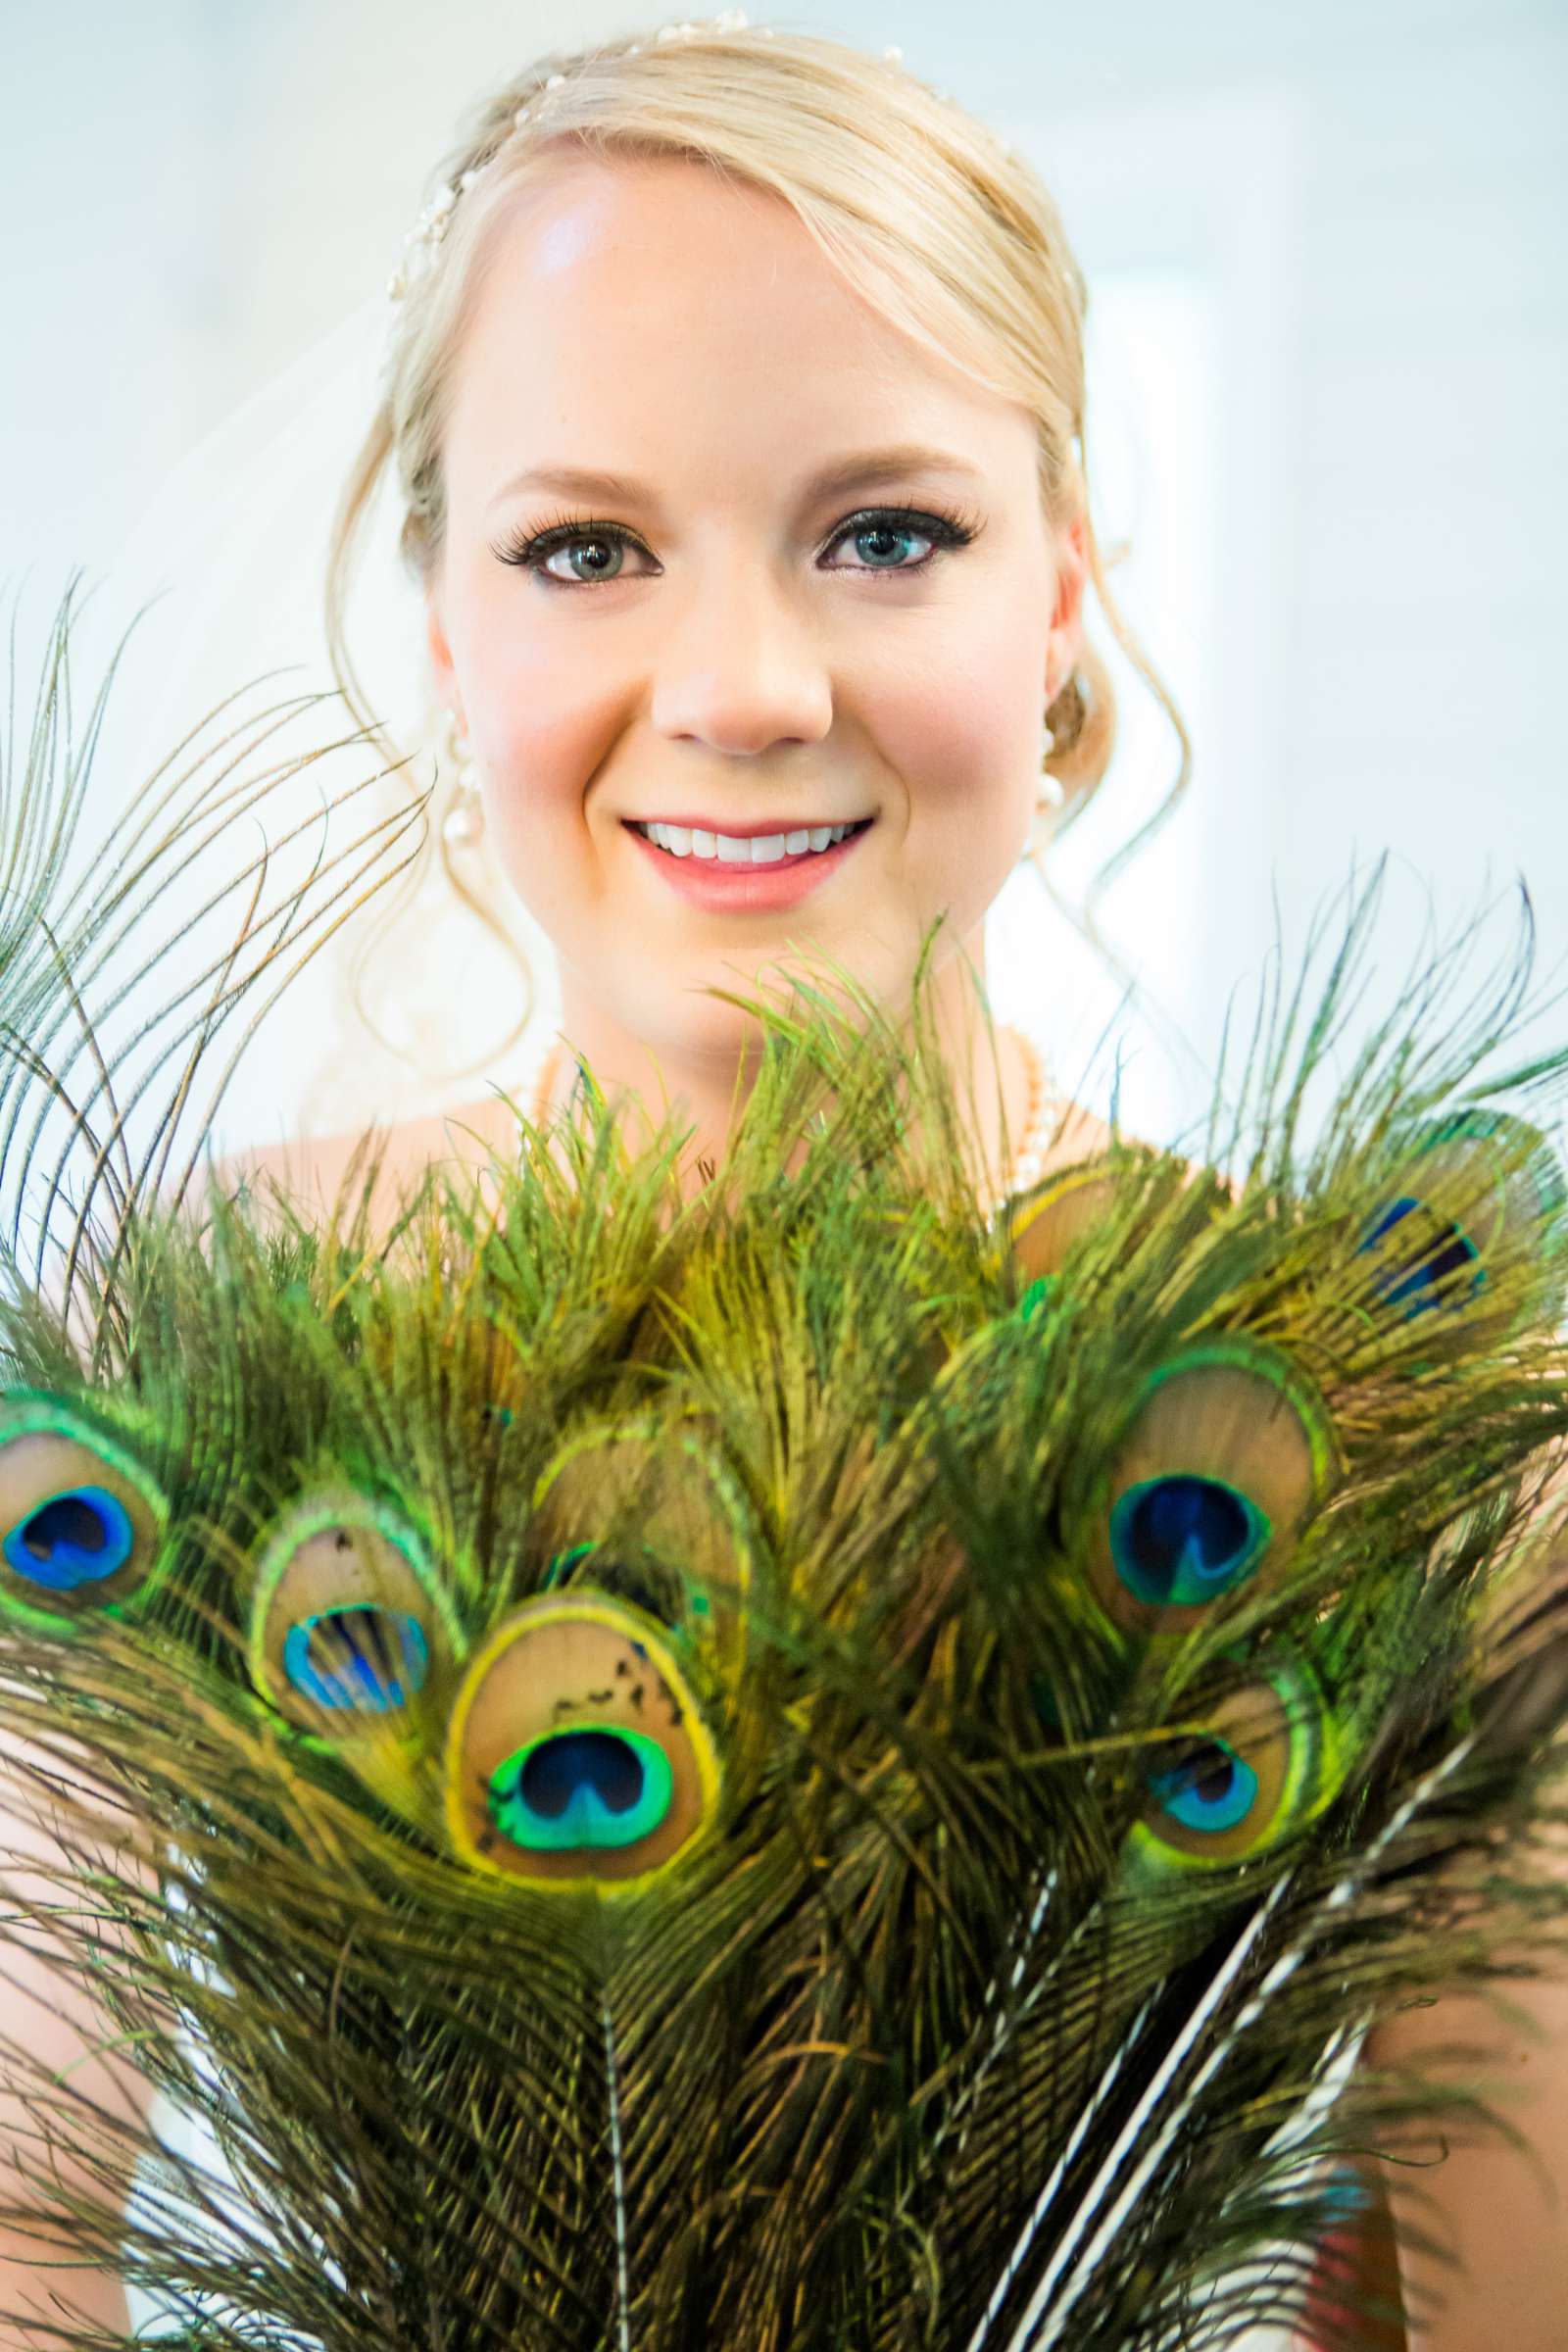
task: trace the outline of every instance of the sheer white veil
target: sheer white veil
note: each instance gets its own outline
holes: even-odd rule
[[[101,820],[119,811],[190,730],[213,713],[202,742],[287,699],[312,698],[268,744],[269,757],[319,751],[267,807],[270,842],[388,764],[384,749],[362,738],[359,719],[337,691],[327,644],[324,590],[330,540],[347,477],[378,400],[388,306],[371,299],[252,397],[189,455],[153,496],[91,602],[85,663],[98,668],[129,627],[94,776],[94,810]],[[531,1004],[525,971],[442,878],[433,840],[417,897],[401,881],[361,909],[291,984],[249,1047],[226,1100],[217,1149],[271,1140],[298,1127],[326,1133],[483,1095],[490,1078],[515,1089],[554,1027],[552,950],[519,906],[512,921],[535,986],[527,1032],[495,1052]],[[419,596],[397,551],[398,516],[389,491],[368,514],[347,619],[351,656],[371,715],[405,764],[354,803],[354,825],[414,801],[437,781],[437,736]],[[372,1029],[353,1011],[354,966],[363,956]],[[327,839],[350,820],[330,818]]]

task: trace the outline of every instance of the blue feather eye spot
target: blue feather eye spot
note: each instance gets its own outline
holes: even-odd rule
[[[536,1595],[497,1628],[470,1660],[446,1727],[446,1815],[453,1852],[470,1866],[541,1888],[596,1886],[602,1894],[632,1894],[650,1886],[703,1838],[715,1819],[719,1788],[718,1754],[665,1628],[619,1599],[576,1586],[560,1594]]]
[[[430,1650],[423,1629],[410,1613],[364,1602],[324,1610],[291,1625],[283,1642],[283,1666],[290,1684],[315,1705],[333,1710],[382,1713],[401,1706],[423,1687],[429,1673]]]
[[[645,1547],[642,1558],[632,1558],[627,1548],[610,1548],[586,1541],[553,1556],[541,1581],[541,1591],[567,1589],[580,1581],[590,1583],[594,1590],[633,1605],[679,1637],[679,1628],[670,1622],[679,1604],[692,1605],[695,1596],[684,1589],[679,1570],[658,1558]]]
[[[389,1498],[325,1485],[304,1494],[264,1531],[256,1555],[248,1658],[253,1683],[266,1699],[314,1740],[386,1755],[388,1717],[405,1715],[395,1728],[400,1739],[424,1737],[463,1651],[463,1633],[452,1591],[432,1566],[426,1539]]]
[[[1269,1517],[1246,1494],[1222,1480],[1183,1472],[1141,1481],[1129,1487],[1116,1500],[1109,1518],[1109,1541],[1114,1570],[1136,1599],[1153,1606],[1199,1604],[1236,1588],[1254,1569],[1271,1540]]]
[[[551,1556],[541,1580],[541,1589],[548,1591],[568,1577],[571,1571],[584,1559],[592,1555],[594,1548],[592,1543],[582,1542]]]
[[[54,1592],[70,1592],[117,1574],[130,1560],[136,1533],[123,1503],[104,1487],[85,1485],[48,1497],[0,1538],[0,1551],[20,1578]]]
[[[1132,1883],[1150,1886],[1168,1882],[1172,1872],[1223,1870],[1252,1862],[1298,1831],[1334,1799],[1344,1783],[1349,1750],[1327,1693],[1304,1657],[1282,1656],[1254,1683],[1237,1685],[1208,1703],[1181,1746],[1176,1764],[1145,1771],[1146,1811],[1129,1838],[1128,1866]]]
[[[1189,1832],[1218,1836],[1235,1829],[1247,1819],[1258,1801],[1259,1776],[1227,1742],[1217,1740],[1205,1743],[1175,1768],[1149,1776],[1148,1786],[1162,1813]]]
[[[623,1849],[656,1833],[670,1816],[675,1783],[668,1758],[658,1740],[630,1727],[600,1725],[549,1733],[522,1745],[489,1777],[489,1817],[499,1833],[526,1853]]]
[[[1383,1303],[1408,1319],[1436,1308],[1461,1306],[1482,1289],[1486,1279],[1479,1250],[1458,1223],[1436,1215],[1424,1200],[1406,1195],[1393,1201],[1370,1222],[1357,1252],[1381,1260],[1372,1278]]]
[[[524,1556],[537,1575],[539,1592],[564,1594],[592,1590],[647,1614],[688,1657],[721,1653],[732,1667],[744,1652],[747,1597],[760,1535],[746,1489],[706,1424],[686,1413],[671,1418],[648,1413],[585,1425],[573,1433],[541,1471],[533,1491]]]
[[[0,1611],[55,1634],[72,1631],[99,1614],[119,1615],[143,1606],[169,1567],[169,1503],[146,1467],[115,1432],[63,1399],[42,1392],[18,1391],[0,1395]]]
[[[1199,1626],[1244,1585],[1250,1592],[1277,1583],[1312,1511],[1334,1485],[1340,1460],[1333,1419],[1319,1394],[1287,1354],[1240,1335],[1222,1334],[1187,1347],[1147,1376],[1136,1394],[1122,1435],[1102,1470],[1087,1469],[1084,1522],[1069,1529],[1072,1542],[1083,1544],[1088,1581],[1106,1616],[1125,1631],[1156,1641],[1178,1640]]]

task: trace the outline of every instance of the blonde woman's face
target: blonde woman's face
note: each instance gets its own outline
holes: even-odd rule
[[[559,952],[568,1029],[628,1033],[663,1056],[734,1056],[745,1016],[701,995],[786,959],[791,941],[827,950],[887,1001],[907,997],[920,936],[939,912],[978,965],[981,919],[1020,855],[1037,802],[1042,713],[1075,660],[1083,564],[1077,533],[1054,534],[1041,510],[1032,418],[921,353],[854,295],[784,203],[683,161],[604,164],[573,159],[499,222],[458,358],[444,455],[448,530],[427,605],[438,684],[466,724],[481,777],[488,851]],[[633,824],[692,821],[742,836],[871,820],[853,847],[823,859],[805,895],[769,906],[767,868],[721,866],[722,905],[697,902],[685,886],[697,865],[637,837]]]

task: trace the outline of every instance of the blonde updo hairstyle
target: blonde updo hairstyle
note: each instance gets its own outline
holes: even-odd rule
[[[564,147],[602,158],[689,160],[784,199],[855,292],[933,357],[1035,416],[1043,511],[1054,529],[1083,519],[1090,576],[1114,637],[1172,720],[1182,760],[1166,808],[1184,789],[1191,760],[1186,732],[1170,696],[1115,611],[1089,514],[1084,447],[1086,290],[1053,200],[1035,172],[976,120],[897,64],[813,34],[746,29],[737,12],[710,25],[680,25],[538,59],[491,98],[442,167],[405,269],[393,282],[396,311],[380,403],[351,473],[333,534],[326,582],[326,626],[337,682],[361,721],[373,727],[347,644],[346,614],[357,551],[376,493],[392,467],[403,511],[401,554],[421,588],[439,558],[446,523],[442,449],[454,367],[490,226],[517,193],[549,172]],[[1055,739],[1045,767],[1062,788],[1059,808],[1043,807],[1031,853],[1038,866],[1046,839],[1081,814],[1108,766],[1117,727],[1111,679],[1087,641],[1076,669],[1044,716]],[[440,823],[432,832],[450,884],[492,928],[508,937],[505,909],[457,868]]]

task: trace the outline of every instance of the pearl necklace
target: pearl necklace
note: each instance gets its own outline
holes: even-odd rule
[[[1063,1103],[1055,1086],[1049,1076],[1045,1057],[1038,1044],[1026,1032],[1015,1028],[1011,1033],[1018,1038],[1028,1065],[1030,1089],[1029,1105],[1024,1131],[1013,1157],[1007,1182],[991,1206],[994,1214],[1004,1210],[1009,1201],[1039,1183]]]
[[[1056,1090],[1048,1077],[1046,1060],[1038,1045],[1026,1032],[1015,1028],[1009,1032],[1017,1038],[1024,1053],[1029,1076],[1029,1104],[1023,1133],[1013,1156],[1007,1183],[991,1203],[995,1214],[1040,1180],[1061,1103]],[[567,1043],[558,1033],[544,1058],[525,1112],[533,1127],[543,1128]]]

